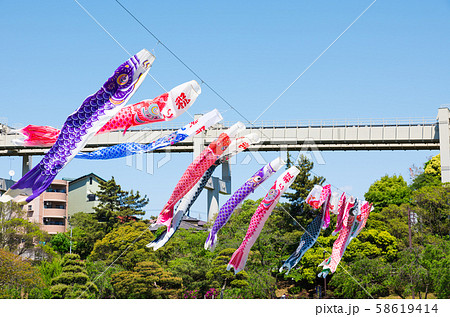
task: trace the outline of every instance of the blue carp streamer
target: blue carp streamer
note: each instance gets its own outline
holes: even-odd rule
[[[120,158],[141,153],[149,152],[175,144],[184,140],[208,128],[223,119],[218,111],[214,109],[201,117],[172,133],[147,144],[142,144],[134,142],[124,143],[101,149],[88,153],[81,153],[77,154],[76,158],[94,160],[103,160]]]
[[[281,273],[283,269],[287,269],[287,275],[293,267],[297,265],[305,253],[307,251],[314,245],[320,233],[323,221],[323,213],[318,214],[313,220],[306,228],[306,232],[302,236],[300,240],[299,245],[296,250],[283,264],[279,271]]]

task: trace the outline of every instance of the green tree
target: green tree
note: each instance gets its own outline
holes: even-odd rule
[[[333,288],[333,295],[337,298],[343,298],[360,299],[385,297],[389,295],[389,278],[391,275],[392,269],[390,264],[381,257],[370,259],[362,257],[350,264],[344,265],[345,269],[337,270],[333,276],[329,285]]]
[[[440,153],[432,158],[424,164],[424,171],[416,176],[414,178],[412,183],[409,187],[413,190],[416,190],[426,186],[438,186],[442,185],[441,180]]]
[[[406,204],[399,205],[401,206],[394,205],[390,205],[384,208],[379,212],[374,212],[370,213],[365,230],[371,229],[375,229],[381,231],[386,231],[396,238],[398,242],[398,246],[399,250],[403,250],[409,246],[409,236],[408,217],[408,213],[411,209],[410,205]]]
[[[89,277],[92,281],[97,287],[98,291],[97,298],[108,299],[115,298],[114,291],[111,280],[113,274],[123,271],[123,268],[120,266],[115,264],[113,265],[109,265],[103,261],[94,261],[86,260],[86,269]]]
[[[164,247],[157,250],[155,254],[161,264],[168,266],[168,270],[176,276],[183,278],[183,283],[186,289],[192,291],[197,290],[202,297],[212,286],[210,281],[206,276],[211,267],[211,262],[215,255],[204,249],[204,243],[208,235],[206,231],[199,231],[192,229],[186,229],[180,228],[168,243]]]
[[[216,289],[221,287],[222,293],[227,285],[228,284],[232,288],[236,288],[242,290],[248,288],[249,284],[247,281],[248,274],[244,271],[239,272],[235,275],[232,271],[226,271],[227,265],[235,249],[230,248],[220,251],[219,254],[212,261],[210,270],[207,272],[206,277],[211,281],[211,285],[215,286]]]
[[[430,159],[429,161],[424,164],[424,173],[427,174],[436,176],[440,178],[441,176],[441,163],[440,154],[438,154]]]
[[[88,275],[87,275],[85,262],[81,260],[79,254],[66,254],[63,258],[61,272],[59,275],[52,279],[50,291],[51,291],[52,298],[68,299],[69,298],[94,298],[98,290],[95,284],[91,282]]]
[[[298,214],[303,212],[303,207],[307,207],[302,205],[304,200],[315,185],[321,185],[325,182],[325,178],[321,176],[315,176],[311,177],[312,170],[314,166],[313,162],[309,161],[307,157],[301,154],[297,163],[291,161],[291,158],[288,151],[288,158],[286,166],[288,169],[292,166],[296,166],[300,171],[295,180],[287,191],[283,196],[283,197],[287,198],[290,203],[290,210],[291,214]]]
[[[103,239],[96,242],[90,257],[92,261],[105,261],[105,263],[109,264],[116,260],[116,264],[123,266],[127,270],[131,270],[139,262],[154,260],[155,256],[154,252],[145,245],[154,239],[153,235],[147,228],[147,224],[141,221],[138,221],[125,224],[113,230],[104,237]]]
[[[50,243],[53,249],[59,253],[63,255],[68,252],[69,252],[70,246],[70,241],[68,237],[63,233],[59,233],[51,237]]]
[[[20,298],[27,297],[27,293],[32,289],[36,287],[42,287],[43,285],[42,279],[40,278],[38,270],[31,265],[28,261],[22,259],[21,257],[0,248],[0,298]]]
[[[79,212],[72,215],[70,221],[72,228],[72,248],[73,252],[79,254],[82,259],[86,259],[93,249],[96,241],[103,239],[105,235],[103,225],[97,221],[94,214],[90,214],[81,212]],[[69,233],[66,233],[67,236]]]
[[[0,203],[0,248],[2,248],[18,255],[28,254],[32,252],[39,256],[48,256],[53,253],[52,249],[44,244],[50,240],[50,236],[48,233],[41,230],[38,224],[32,223],[22,217],[24,213],[21,206],[19,204],[12,202]]]
[[[164,270],[160,265],[155,262],[147,261],[138,263],[131,271],[123,271],[112,275],[112,285],[113,285],[116,298],[131,299],[152,299],[177,298],[181,295],[182,287],[182,279],[178,277],[174,277],[171,273]]]
[[[415,191],[412,196],[412,201],[415,205],[414,212],[417,213],[419,222],[422,226],[420,231],[424,232],[428,232],[433,235],[437,235],[442,238],[450,234],[450,186],[441,185],[443,186],[429,186],[423,187]]]
[[[119,222],[123,223],[126,222],[133,221],[136,216],[145,214],[144,207],[148,204],[148,200],[147,196],[141,197],[141,196],[138,190],[135,195],[132,190],[131,192],[122,190],[120,185],[116,184],[113,176],[112,179],[108,181],[100,181],[99,185],[100,189],[96,193],[97,198],[98,196],[99,203],[96,207],[92,207],[95,211],[95,218],[104,225],[104,229],[105,233],[109,233]]]
[[[411,192],[407,184],[404,180],[402,176],[395,176],[390,177],[386,175],[379,180],[373,183],[369,188],[368,192],[365,194],[365,198],[368,202],[373,203],[374,209],[375,211],[379,211],[383,208],[388,206],[392,204],[399,206],[403,203],[408,203],[410,199]]]

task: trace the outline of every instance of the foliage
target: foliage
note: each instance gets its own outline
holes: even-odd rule
[[[368,202],[373,203],[374,209],[375,211],[379,211],[383,208],[388,206],[392,204],[399,206],[403,203],[408,203],[410,199],[411,191],[404,180],[402,176],[395,176],[390,177],[386,175],[379,180],[373,183],[369,188],[368,192],[365,194],[365,198]]]
[[[107,265],[107,263],[103,261],[95,261],[86,260],[86,268],[88,276],[97,287],[98,291],[97,298],[106,299],[114,298],[114,292],[113,287],[111,281],[111,276],[116,273],[123,271],[123,268],[120,266],[115,264],[111,266],[112,265]]]
[[[429,161],[424,164],[424,173],[430,175],[436,176],[440,178],[441,176],[441,163],[440,154],[435,155],[437,156],[432,157]]]
[[[68,237],[64,234],[63,233],[59,233],[57,234],[52,236],[50,243],[53,249],[62,255],[68,252],[69,252],[70,246],[70,241]]]
[[[148,200],[147,196],[141,197],[141,196],[138,190],[135,195],[133,191],[129,192],[121,189],[120,185],[116,184],[113,176],[110,181],[100,181],[99,185],[100,189],[96,192],[99,202],[98,206],[93,207],[97,221],[103,224],[104,232],[107,233],[111,232],[119,223],[123,223],[135,220],[135,215],[144,215],[145,211],[142,209],[148,204]]]
[[[390,264],[385,261],[382,257],[371,259],[364,257],[362,257],[350,264],[344,266],[345,270],[341,269],[336,271],[331,280],[330,285],[333,289],[333,293],[336,298],[350,298],[354,299],[375,298],[387,296],[389,295],[389,284],[388,280],[392,270]]]
[[[93,298],[98,291],[98,290],[95,284],[91,282],[85,268],[85,262],[81,260],[79,254],[66,254],[63,258],[61,272],[58,276],[54,277],[51,281],[52,286],[50,290],[52,298],[66,299],[71,298]]]
[[[95,242],[102,239],[105,235],[104,231],[102,224],[97,221],[94,215],[82,212],[79,212],[72,215],[70,219],[70,223],[72,227],[72,248],[73,252],[79,254],[82,259],[86,259],[93,249]],[[66,235],[70,234],[67,231]]]
[[[417,190],[423,187],[428,186],[439,186],[442,184],[441,181],[440,176],[434,175],[433,174],[421,173],[414,178],[412,184],[410,185],[410,189],[413,190]]]
[[[34,253],[38,255],[52,255],[53,251],[49,250],[50,248],[46,247],[45,243],[49,241],[50,237],[48,233],[41,230],[38,224],[32,223],[23,218],[24,213],[20,205],[14,202],[10,202],[6,203],[0,203],[0,248],[7,250],[18,255],[22,255]]]
[[[120,226],[109,233],[101,240],[96,242],[90,257],[92,261],[105,261],[106,264],[110,264],[117,259],[116,264],[120,265],[127,270],[131,270],[137,263],[154,259],[154,253],[145,245],[154,239],[153,234],[147,229],[147,225],[141,221],[124,224]]]
[[[450,187],[442,185],[440,186],[431,186],[423,187],[414,192],[412,197],[412,201],[417,207],[413,210],[418,216],[422,226],[421,231],[425,230],[432,235],[436,235],[442,238],[446,236],[447,238],[450,233]]]
[[[0,248],[0,298],[19,298],[25,296],[25,293],[30,291],[33,287],[42,287],[43,285],[42,279],[40,278],[38,270],[27,261],[23,260],[21,257]]]
[[[230,287],[243,289],[249,286],[247,279],[248,275],[244,270],[236,274],[231,271],[226,270],[227,264],[235,250],[236,249],[228,248],[219,252],[218,254],[212,261],[210,270],[207,272],[206,276],[209,281],[213,285],[218,288],[221,287],[223,291],[228,284]]]
[[[289,168],[294,165],[301,171],[297,176],[295,180],[287,191],[283,196],[283,197],[287,198],[290,203],[290,210],[291,214],[298,214],[302,212],[302,202],[307,196],[311,190],[316,184],[321,185],[325,182],[325,178],[320,176],[311,177],[311,172],[314,166],[314,163],[308,160],[306,156],[300,155],[298,162],[295,164],[291,160],[289,152],[287,154],[288,158],[287,161],[286,168]]]
[[[382,231],[388,231],[391,235],[397,239],[398,247],[399,250],[403,250],[404,248],[408,247],[409,243],[409,236],[408,217],[408,213],[411,208],[408,204],[403,204],[399,206],[395,205],[390,205],[384,208],[379,212],[374,212],[370,213],[365,230],[375,229]]]
[[[153,299],[176,298],[180,297],[182,289],[182,279],[178,277],[174,277],[171,273],[164,270],[156,262],[146,261],[137,264],[132,271],[123,271],[112,275],[112,282],[116,298],[131,299]]]

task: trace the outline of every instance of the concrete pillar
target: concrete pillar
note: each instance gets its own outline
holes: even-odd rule
[[[203,135],[205,134],[204,132],[200,132],[199,134],[193,136],[193,161],[204,149],[204,140],[205,136]],[[197,119],[203,115],[197,114],[195,116],[194,114],[194,119]]]
[[[28,155],[24,155],[22,158],[22,178],[32,167],[32,156]]]
[[[438,110],[439,135],[440,148],[441,168],[441,180],[444,184],[444,182],[450,182],[450,133],[449,129],[450,111],[448,107],[443,107]]]
[[[211,177],[212,183],[212,189],[208,189],[207,202],[207,221],[209,221],[218,213],[219,209],[219,179],[216,177]]]
[[[231,192],[231,171],[229,163],[229,161],[225,161],[227,162],[222,163],[222,179],[226,184],[226,192],[229,193]]]

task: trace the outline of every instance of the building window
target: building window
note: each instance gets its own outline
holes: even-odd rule
[[[53,192],[62,193],[66,193],[66,189],[64,188],[56,188],[50,187],[46,189],[46,192]]]
[[[88,194],[87,197],[88,201],[95,201],[96,199],[96,195],[94,194]]]
[[[32,205],[28,205],[28,211],[32,211],[33,207],[32,209]]]
[[[90,177],[89,180],[89,184],[92,185],[92,177]]]
[[[44,217],[43,220],[44,225],[58,225],[63,226],[65,225],[65,221],[64,219],[54,218],[50,218]]]
[[[49,209],[49,208],[58,209],[65,209],[65,204],[59,203],[53,203],[48,201],[44,201],[44,208]]]

